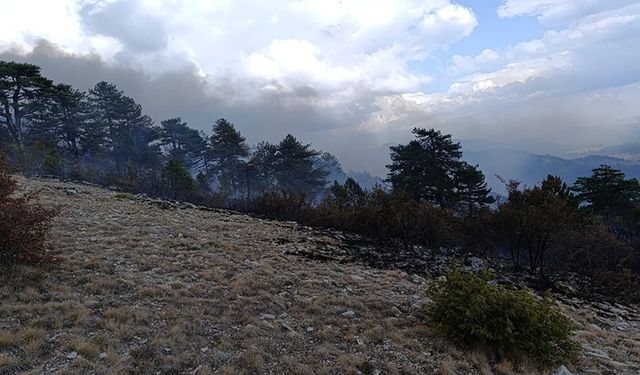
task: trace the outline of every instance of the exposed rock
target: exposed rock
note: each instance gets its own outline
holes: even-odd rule
[[[365,280],[365,278],[359,275],[355,274],[354,273],[351,277],[353,281],[361,281]]]
[[[294,334],[297,332],[285,322],[282,322],[282,327],[289,332],[289,333]]]
[[[74,351],[72,352],[71,352],[65,357],[68,359],[72,360],[78,357],[78,353]]]
[[[484,270],[485,268],[484,260],[478,257],[471,257],[466,260],[464,270],[466,272],[478,272]]]
[[[70,195],[77,195],[80,193],[74,188],[70,188],[62,190],[66,193],[65,194],[72,196]]]
[[[208,373],[204,366],[203,365],[199,365],[198,367],[194,369],[191,373],[191,375],[205,375]]]
[[[564,365],[561,365],[559,368],[554,371],[553,375],[575,375],[567,369]]]
[[[354,311],[350,310],[348,311],[346,311],[342,313],[342,316],[349,317],[354,317],[356,315]]]
[[[264,314],[261,314],[261,318],[265,320],[271,320],[275,319],[275,316],[271,314],[266,313],[262,313]]]
[[[105,352],[103,352],[99,354],[99,359],[106,359],[108,356],[109,355]]]
[[[588,348],[588,351],[585,352],[586,355],[602,359],[610,360],[610,358],[608,354],[602,350],[593,348]]]

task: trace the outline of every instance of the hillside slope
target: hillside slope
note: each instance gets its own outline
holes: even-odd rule
[[[60,208],[51,237],[52,250],[58,261],[43,268],[31,268],[0,286],[0,374],[26,373],[175,374],[295,373],[300,374],[344,373],[383,374],[470,374],[492,374],[494,370],[482,355],[457,351],[424,326],[423,306],[427,303],[425,278],[400,271],[373,269],[356,263],[310,259],[292,253],[327,253],[347,246],[340,235],[300,227],[295,224],[262,220],[234,213],[149,201],[91,186],[17,177],[22,191],[39,190],[42,203]],[[578,373],[637,373],[640,369],[640,316],[631,308],[564,299],[561,307],[578,322],[584,348],[570,368]],[[501,363],[502,369],[508,374],[508,363]]]

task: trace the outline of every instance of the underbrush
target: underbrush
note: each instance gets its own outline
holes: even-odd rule
[[[402,193],[388,194],[380,190],[374,192],[360,201],[358,205],[339,205],[329,200],[324,201],[317,205],[308,204],[304,194],[289,194],[276,192],[268,193],[255,200],[248,210],[269,218],[289,220],[293,220],[305,225],[336,229],[365,236],[374,239],[410,245],[420,245],[432,248],[455,247],[457,242],[456,238],[459,231],[459,221],[455,218],[452,210],[439,208],[425,203],[417,203]]]
[[[491,275],[487,273],[463,273],[458,270],[454,270],[446,276],[445,280],[434,283],[429,291],[433,302],[428,311],[430,321],[440,333],[458,345],[468,349],[487,351],[502,360],[507,359],[513,362],[522,363],[531,360],[543,367],[549,367],[572,358],[579,346],[573,339],[574,322],[558,311],[553,300],[548,297],[540,299],[526,291],[513,291],[490,283]]]
[[[35,194],[28,194],[19,196],[15,194],[17,189],[16,183],[9,174],[9,168],[0,154],[0,268],[6,269],[18,264],[43,262],[46,258],[46,235],[50,228],[55,211],[34,203]]]

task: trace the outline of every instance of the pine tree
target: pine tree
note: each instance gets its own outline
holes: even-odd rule
[[[388,179],[395,191],[402,190],[411,196],[414,200],[433,203],[443,208],[455,208],[462,203],[470,213],[472,206],[481,206],[494,201],[490,196],[490,190],[486,186],[483,173],[476,168],[461,160],[462,153],[460,144],[452,141],[451,136],[443,134],[439,131],[432,129],[427,130],[415,127],[412,131],[416,138],[405,145],[391,146],[391,164],[387,166],[389,170]]]
[[[50,143],[54,146],[60,146],[66,154],[76,159],[82,154],[81,139],[89,120],[89,110],[85,93],[74,89],[70,85],[62,84],[57,84],[48,90],[46,98],[39,103],[31,121],[27,138],[32,142],[38,141]]]
[[[189,170],[195,167],[201,159],[206,149],[206,142],[201,136],[199,132],[188,127],[186,122],[182,122],[181,118],[179,117],[161,121],[160,137],[162,148],[169,159],[176,160],[185,168]]]
[[[421,128],[414,128],[412,132],[416,138],[406,145],[391,146],[391,156],[392,164],[387,166],[389,170],[388,180],[393,186],[394,190],[404,190],[417,200],[435,203],[443,207],[451,207],[453,198],[455,173],[460,167],[460,159],[462,155],[460,144],[452,141],[450,135],[445,135],[433,129],[426,130]]]
[[[31,64],[0,61],[0,126],[3,126],[9,133],[13,142],[22,148],[24,146],[25,126],[44,98],[48,89],[52,86],[52,81],[42,76],[39,67]]]
[[[577,179],[572,190],[577,193],[577,198],[582,202],[586,203],[588,208],[597,214],[606,213],[614,214],[623,211],[632,209],[638,206],[640,199],[640,184],[636,178],[626,179],[624,173],[607,165],[603,165],[592,170],[592,176],[588,177],[581,177]]]
[[[246,143],[246,139],[235,129],[234,125],[225,119],[222,118],[217,120],[213,127],[213,131],[209,141],[209,153],[214,164],[213,171],[217,174],[220,191],[229,194],[239,191],[241,183],[245,179],[243,175],[245,171],[245,159],[249,154],[249,147]]]
[[[328,172],[316,167],[315,161],[320,152],[311,149],[311,144],[304,145],[289,133],[278,145],[276,155],[276,159],[274,167],[275,171],[275,177],[278,189],[288,193],[300,193],[315,194],[326,184],[325,178]]]
[[[247,191],[247,196],[249,200],[254,194],[262,194],[273,191],[277,189],[276,171],[275,169],[277,158],[278,146],[268,142],[260,142],[251,155],[249,161],[245,167]]]
[[[366,202],[368,194],[353,178],[348,178],[342,185],[336,179],[329,189],[329,193],[325,200],[335,205],[340,209],[349,208],[355,208],[362,207]]]
[[[340,183],[344,183],[347,179],[347,175],[345,174],[339,161],[334,155],[328,152],[322,152],[319,156],[316,161],[316,168],[326,171],[327,174],[326,179],[328,181],[337,181]]]
[[[477,167],[463,161],[455,174],[456,201],[462,210],[471,215],[481,206],[494,203],[496,199],[490,196],[491,189],[487,187],[484,175]]]
[[[127,96],[113,84],[102,81],[89,91],[88,100],[91,110],[91,116],[93,124],[87,127],[85,143],[91,148],[96,149],[102,148],[110,154],[117,170],[121,170],[137,163],[142,160],[149,160],[152,154],[159,152],[157,148],[148,148],[155,140],[150,137],[158,134],[151,130],[153,123],[150,117],[142,114],[142,107],[131,98]]]

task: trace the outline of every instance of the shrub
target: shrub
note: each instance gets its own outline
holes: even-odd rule
[[[640,301],[640,275],[631,270],[636,252],[630,243],[618,238],[612,234],[606,224],[596,223],[587,225],[574,231],[567,236],[559,258],[558,265],[563,269],[573,271],[587,281],[586,290],[597,292],[605,296],[634,301]]]
[[[170,160],[162,171],[162,176],[164,195],[172,199],[188,201],[197,201],[199,197],[194,180],[185,168],[176,160]]]
[[[54,149],[48,152],[45,157],[41,169],[43,173],[50,175],[57,176],[61,176],[63,172],[63,160],[60,154]]]
[[[20,196],[14,196],[17,188],[15,180],[9,175],[8,166],[0,154],[0,266],[5,267],[19,263],[38,262],[45,259],[45,236],[50,229],[51,221],[54,215],[54,211],[33,203],[35,196],[31,194]]]
[[[540,299],[525,291],[512,291],[500,286],[489,284],[490,274],[486,273],[477,274],[473,273],[464,274],[457,269],[447,275],[445,281],[435,283],[429,290],[434,303],[429,307],[429,315],[436,328],[445,336],[457,344],[470,349],[483,349],[495,353],[498,357],[518,361],[528,358],[533,359],[543,367],[551,366],[572,356],[577,348],[577,344],[572,338],[573,322],[556,309],[552,300],[547,297]]]
[[[122,193],[122,192],[114,195],[114,198],[122,200],[136,200],[136,197],[129,193]]]
[[[409,245],[422,245],[430,248],[451,247],[455,246],[457,237],[458,225],[452,211],[416,201],[403,191],[388,193],[379,188],[375,188],[372,192],[358,197],[357,204],[352,203],[345,205],[340,203],[340,197],[329,195],[317,207],[310,207],[305,210],[304,224],[315,226],[329,227],[363,235],[367,237],[384,241],[393,241],[400,244]]]
[[[302,193],[271,192],[265,194],[254,201],[254,211],[263,216],[274,219],[295,220],[304,222],[305,211],[308,207],[306,200],[306,195]]]

